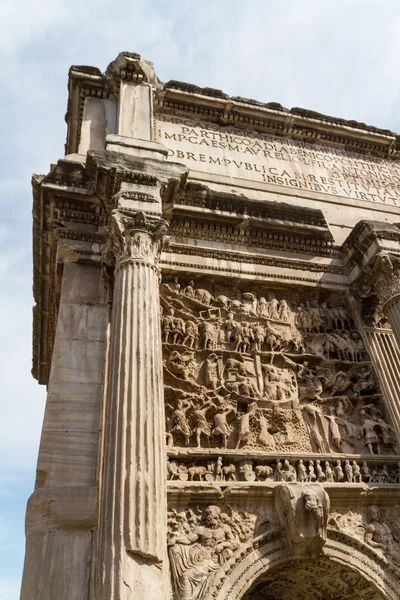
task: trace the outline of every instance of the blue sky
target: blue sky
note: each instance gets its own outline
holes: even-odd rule
[[[277,101],[288,107],[297,106],[400,131],[400,3],[396,0],[284,0],[212,0],[128,0],[39,0],[11,0],[0,3],[0,51],[2,68],[0,74],[0,154],[0,309],[2,313],[0,456],[0,600],[18,599],[24,548],[24,514],[26,501],[33,488],[35,467],[46,391],[31,378],[31,287],[32,283],[31,234],[31,173],[47,173],[49,164],[62,156],[66,130],[64,121],[67,99],[67,73],[71,64],[88,64],[104,69],[122,50],[136,51],[155,63],[156,72],[162,81],[175,79],[223,89],[226,93],[268,101]]]

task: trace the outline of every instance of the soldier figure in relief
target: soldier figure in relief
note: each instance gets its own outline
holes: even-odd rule
[[[195,348],[198,335],[198,328],[197,324],[193,321],[189,320],[190,321],[186,321],[185,328],[185,336],[183,342],[183,344],[188,346],[188,347],[192,349]]]
[[[170,404],[166,402],[166,406],[173,412],[167,422],[167,435],[168,445],[171,446],[175,442],[174,438],[174,434],[183,434],[185,441],[185,446],[189,446],[191,431],[186,414],[193,408],[190,402],[183,400],[178,400],[175,408]]]
[[[214,416],[214,427],[212,431],[212,435],[222,437],[222,447],[225,448],[227,447],[227,441],[231,431],[227,421],[228,416],[231,414],[235,414],[235,410],[230,404],[228,406],[219,410]]]
[[[302,459],[300,459],[298,463],[297,470],[297,477],[298,481],[302,483],[304,482],[308,482],[309,478],[308,477],[307,469]]]
[[[201,447],[201,437],[202,435],[206,438],[208,447],[209,445],[209,440],[211,433],[211,428],[207,420],[207,413],[211,410],[215,410],[215,405],[209,401],[203,404],[202,408],[198,407],[193,412],[196,422],[195,429],[196,441],[197,447]]]
[[[253,416],[257,409],[257,403],[253,401],[248,408],[248,412],[241,415],[239,422],[236,449],[240,448],[240,444],[246,444],[250,436],[251,431],[250,426],[250,420],[252,416]]]
[[[175,312],[174,309],[170,309],[167,315],[163,316],[162,321],[162,328],[163,340],[165,343],[169,343],[170,336],[173,332],[174,328],[174,316]]]
[[[391,530],[389,526],[383,522],[382,514],[380,508],[375,505],[368,506],[367,515],[368,526],[365,529],[364,540],[367,544],[375,548],[380,548],[383,550],[390,551],[393,544],[393,538]]]

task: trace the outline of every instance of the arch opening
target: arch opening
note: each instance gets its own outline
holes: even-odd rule
[[[373,583],[365,578],[358,571],[326,557],[321,557],[314,560],[305,559],[285,562],[261,574],[252,585],[244,594],[241,600],[372,600],[386,600],[387,597],[382,594]]]

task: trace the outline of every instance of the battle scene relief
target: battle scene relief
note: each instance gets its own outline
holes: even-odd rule
[[[345,295],[337,292],[281,289],[263,286],[239,289],[232,284],[185,280],[170,276],[161,286],[161,319],[163,350],[167,443],[169,447],[230,449],[293,453],[348,453],[378,455],[394,455],[397,450],[397,437],[386,416],[380,387]],[[356,463],[356,479],[360,473]]]

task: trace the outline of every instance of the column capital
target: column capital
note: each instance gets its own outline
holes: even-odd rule
[[[168,228],[168,224],[166,220],[158,215],[150,215],[146,214],[142,211],[123,211],[119,209],[113,209],[111,216],[111,224],[109,230],[109,237],[103,252],[104,262],[110,265],[113,264],[117,270],[125,263],[134,261],[143,262],[153,267],[158,268],[158,261]]]
[[[370,278],[372,282],[372,289],[377,296],[384,309],[394,300],[400,296],[400,257],[396,255],[386,252],[381,252],[376,255],[371,268]]]

